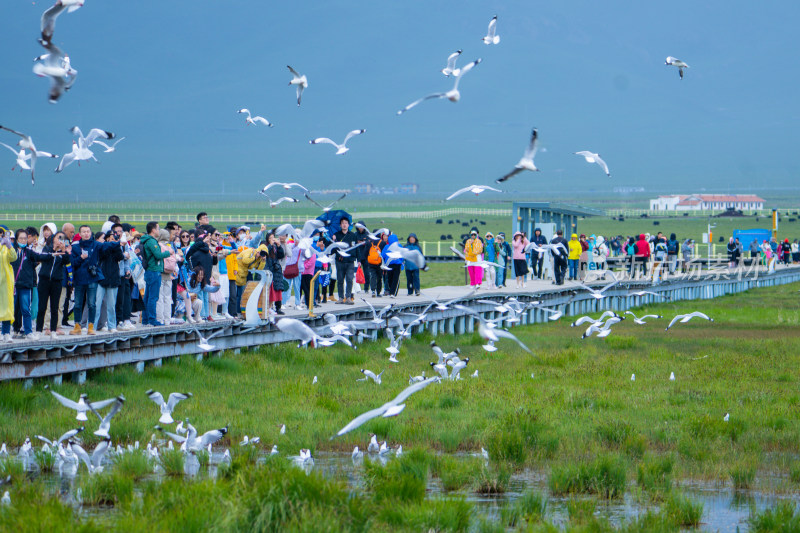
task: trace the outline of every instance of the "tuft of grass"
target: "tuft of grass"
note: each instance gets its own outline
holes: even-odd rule
[[[506,492],[511,476],[510,472],[504,465],[500,464],[490,468],[486,467],[482,468],[474,483],[474,491],[479,494],[489,495],[502,494]]]
[[[112,506],[123,505],[131,501],[133,494],[133,479],[116,472],[103,473],[88,475],[82,478],[80,485],[82,496],[82,501],[84,505],[103,505]]]
[[[167,449],[162,451],[159,456],[158,463],[159,465],[167,476],[179,477],[184,475],[184,465],[185,459],[183,453],[179,449],[171,450]]]
[[[523,527],[524,523],[533,524],[542,521],[546,511],[547,503],[547,498],[539,492],[533,491],[526,491],[514,502],[505,506],[501,511],[501,521],[506,527],[517,528]]]
[[[661,457],[647,457],[640,462],[637,468],[637,485],[654,497],[658,497],[662,496],[670,491],[672,487],[672,475],[674,464],[674,459],[670,456],[665,456]]]
[[[794,483],[800,483],[800,462],[795,462],[790,466],[789,475],[789,479]]]
[[[537,413],[526,408],[519,408],[501,418],[498,424],[490,430],[487,440],[487,448],[492,459],[511,463],[517,465],[523,465],[528,461],[530,453],[544,457],[552,457],[558,451],[559,441],[548,425],[544,424]]]
[[[144,450],[135,450],[133,451],[113,456],[113,462],[115,471],[122,475],[138,481],[142,479],[153,472],[153,461]]]
[[[594,521],[594,513],[596,512],[597,502],[595,499],[570,499],[567,503],[567,510],[570,521],[577,524],[585,524]]]
[[[627,471],[624,463],[620,458],[609,456],[603,456],[590,463],[583,462],[576,465],[572,464],[557,466],[552,469],[550,480],[550,489],[554,495],[581,494],[595,494],[608,499],[621,497],[625,492],[627,477]]]
[[[789,501],[782,501],[777,503],[774,507],[766,509],[759,513],[751,514],[748,520],[751,532],[756,533],[789,532],[793,532],[800,531],[800,514],[794,502]]]
[[[703,504],[694,502],[688,497],[673,492],[665,502],[664,511],[669,518],[678,526],[682,528],[695,527],[699,526],[701,518],[703,514]]]
[[[443,488],[446,492],[457,491],[465,488],[475,481],[483,468],[483,461],[479,458],[472,458],[465,460],[460,460],[448,455],[442,455],[434,458],[431,469],[431,474],[440,479]]]
[[[11,475],[12,483],[21,482],[25,476],[25,469],[23,463],[12,458],[10,457],[0,460],[0,477],[5,478]]]
[[[39,469],[43,472],[52,472],[55,466],[56,462],[56,454],[52,452],[48,452],[39,448],[34,451],[34,458],[35,462]]]
[[[746,490],[752,487],[755,477],[756,470],[754,464],[742,462],[736,465],[730,469],[729,473],[733,486],[735,490]]]
[[[427,481],[432,460],[429,454],[421,450],[412,450],[405,453],[398,459],[389,462],[385,467],[376,462],[364,462],[364,475],[366,484],[376,502],[394,501],[407,502],[420,502],[424,499]]]

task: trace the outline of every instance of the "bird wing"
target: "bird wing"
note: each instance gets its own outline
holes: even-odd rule
[[[575,152],[575,155],[579,155],[585,158],[594,158],[595,154],[589,151],[578,151],[580,152]]]
[[[97,138],[108,139],[113,139],[116,134],[97,128],[92,128],[85,139],[87,148],[94,143]]]
[[[501,329],[495,329],[494,332],[497,337],[506,338],[512,340],[518,344],[521,348],[530,354],[533,354],[531,350],[515,336],[509,332]]]
[[[643,320],[649,318],[653,318],[657,319],[661,317],[659,315],[649,314],[650,315],[645,315],[639,320]]]
[[[76,410],[76,411],[80,409],[79,404],[59,394],[52,390],[51,389],[51,394],[64,406],[71,409]]]
[[[670,329],[675,323],[682,319],[686,317],[688,315],[677,315],[672,319],[670,323],[667,327],[666,330]]]
[[[111,420],[117,413],[121,408],[124,402],[124,398],[122,396],[118,396],[115,402],[110,410],[103,419],[103,423],[109,423]]]
[[[385,334],[392,344],[395,342],[395,338],[393,332],[391,328],[385,328]]]
[[[73,453],[78,456],[79,460],[82,460],[90,471],[93,468],[88,453],[79,445],[73,442],[70,446]]]
[[[162,394],[151,389],[151,390],[147,391],[146,393],[149,399],[151,399],[155,403],[160,406],[165,403]],[[194,331],[197,331],[196,327]],[[199,331],[198,334],[199,336]]]
[[[408,397],[417,392],[425,388],[432,383],[441,381],[439,377],[432,377],[416,383],[408,387],[399,393],[389,404],[392,405],[397,405],[405,401]]]
[[[276,204],[276,205],[286,201],[293,202],[298,202],[298,200],[294,198],[290,197],[282,197],[280,198],[273,203]]]
[[[71,152],[63,155],[61,160],[55,172],[58,173],[63,171],[63,169],[70,165],[75,160],[76,154],[74,150]]]
[[[36,438],[46,443],[51,446],[55,446],[57,444],[45,437],[40,435],[35,435]]]
[[[312,339],[316,336],[310,327],[304,323],[296,319],[288,318],[282,318],[276,322],[276,326],[283,332],[303,341],[308,341]]]
[[[457,51],[449,55],[447,61],[447,66],[446,68],[451,71],[455,70],[455,65],[458,58],[461,54],[463,50],[457,50]]]
[[[380,416],[388,410],[391,405],[388,403],[380,407],[366,412],[355,418],[342,428],[335,436],[341,436],[362,425],[372,419]]]
[[[599,292],[602,293],[611,288],[615,286],[619,283],[619,280],[615,279],[613,282],[603,287]]]
[[[610,177],[610,173],[607,165],[605,161],[599,157],[599,154],[595,159],[596,163],[601,166],[601,168],[605,171],[606,175]]]
[[[495,180],[496,183],[500,183],[504,182],[513,177],[524,170],[523,168],[519,167],[515,167],[513,170],[506,174],[502,177]]]
[[[639,319],[633,312],[629,311],[626,310],[625,313],[626,314],[632,315],[634,318],[635,319]]]
[[[44,11],[41,18],[41,29],[42,39],[45,41],[51,41],[54,31],[56,19],[66,8],[66,6],[57,1],[53,6]]]
[[[442,98],[446,96],[446,93],[440,93],[436,93],[430,94],[419,99],[409,104],[402,109],[397,112],[398,115],[400,115],[415,107],[424,101],[429,99]]]
[[[353,130],[348,133],[345,138],[342,144],[342,145],[346,145],[349,139],[356,135],[360,135],[366,131],[365,129],[360,129],[356,130]]]
[[[502,193],[504,191],[488,186],[484,185],[480,186],[485,190],[489,190]]]
[[[105,148],[107,153],[112,148],[105,143],[99,140],[95,140],[93,144],[97,144]]]
[[[446,201],[450,200],[455,197],[467,192],[469,192],[476,185],[470,185],[470,186],[460,189],[455,192],[448,197],[447,196]]]
[[[116,398],[111,398],[109,399],[103,400],[95,402],[91,402],[92,407],[95,409],[101,409],[106,407],[110,405],[116,401]]]
[[[310,144],[318,144],[325,143],[330,144],[338,148],[339,146],[340,145],[329,138],[316,138],[312,140],[311,139]]]
[[[81,427],[80,428],[76,428],[68,431],[61,435],[57,441],[56,442],[56,443],[60,443],[71,438],[84,430],[84,429],[85,428]],[[52,441],[50,444],[53,445]]]
[[[192,393],[171,393],[168,398],[168,402],[167,404],[169,409],[172,410],[180,401],[188,399],[192,397]]]
[[[287,65],[287,67],[293,75],[294,76],[298,78],[302,76],[294,69],[290,66]]]
[[[529,144],[524,153],[524,157],[528,159],[533,159],[533,158],[538,150],[538,131],[535,127],[532,131],[531,138]]]
[[[479,58],[469,63],[460,69],[459,74],[455,77],[455,81],[453,89],[457,90],[459,83],[463,76],[483,60]]]
[[[182,436],[175,433],[169,432],[165,430],[159,426],[156,426],[156,428],[166,435],[171,438],[175,441],[179,443],[184,443],[187,439],[187,437]]]
[[[251,117],[251,113],[249,109],[245,108],[243,108],[239,110],[238,109],[237,113],[246,113],[249,119]]]
[[[487,37],[492,38],[496,35],[497,16],[494,16],[490,22],[488,26],[487,35]]]
[[[220,440],[227,432],[227,427],[222,429],[211,430],[203,434],[200,439],[200,443],[203,448]]]
[[[361,300],[367,304],[371,311],[375,319],[379,318],[373,305],[369,301],[362,297]]]
[[[22,150],[19,152],[12,147],[4,143],[0,143],[0,145],[1,145],[7,148],[15,154],[15,156],[20,157],[20,153]]]
[[[297,99],[298,105],[299,106],[301,105],[301,101],[304,88],[302,84],[298,84],[296,90]]]
[[[92,454],[91,459],[92,464],[96,470],[98,468],[101,466],[103,458],[108,450],[110,443],[110,439],[105,439],[97,444]]]
[[[252,121],[259,122],[267,126],[272,126],[272,125],[268,120],[263,117],[259,116],[255,116],[257,117],[252,117]]]
[[[289,186],[290,187],[296,187],[301,189],[304,191],[308,192],[308,189],[300,184],[295,182],[285,184]]]
[[[312,219],[314,220],[309,220],[304,223],[303,230],[303,236],[310,238],[316,230],[321,229],[325,227],[325,223],[320,220]]]
[[[322,209],[324,209],[324,207],[320,204],[314,200],[306,193],[304,193],[305,198],[317,206]]]
[[[330,254],[334,249],[339,249],[346,248],[348,244],[341,242],[333,242],[322,252],[326,255]]]
[[[261,191],[263,193],[267,191],[268,189],[277,185],[283,186],[284,184],[285,183],[277,182],[271,182],[262,188]]]
[[[328,209],[332,208],[334,205],[343,199],[347,196],[347,193],[343,193],[340,197],[331,203],[327,206],[325,207]]]

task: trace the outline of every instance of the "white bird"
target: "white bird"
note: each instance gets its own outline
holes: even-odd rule
[[[33,186],[35,183],[35,167],[37,158],[40,153],[36,148],[31,137],[27,134],[21,133],[6,127],[0,125],[0,129],[10,132],[20,137],[21,139],[17,144],[21,149],[29,151],[31,155],[30,159],[31,181]]]
[[[478,331],[480,336],[485,340],[489,341],[492,343],[498,342],[502,338],[506,338],[514,341],[524,350],[529,354],[533,355],[532,351],[515,336],[509,332],[502,329],[488,326],[487,321],[482,316],[472,309],[458,304],[455,307],[472,315],[479,320],[479,327]]]
[[[689,322],[693,318],[701,318],[713,322],[715,321],[702,312],[694,312],[692,313],[679,315],[675,316],[665,330],[666,331],[670,329],[676,322],[685,323]]]
[[[50,103],[56,103],[62,95],[72,87],[76,80],[78,71],[71,66],[71,62],[68,56],[52,42],[46,42],[40,39],[40,43],[48,50],[48,54],[44,54],[35,59],[35,63],[33,67],[33,71],[37,76],[50,78],[51,84],[48,98]]]
[[[675,377],[674,372],[671,372],[669,377],[669,381],[675,381]]]
[[[353,452],[351,453],[351,457],[352,461],[356,461],[362,459],[363,459],[363,451],[359,450],[358,446],[355,446]]]
[[[2,499],[0,499],[0,504],[7,506],[11,504],[10,494],[9,491],[5,491],[3,495]]]
[[[642,291],[633,292],[628,295],[633,296],[639,296],[650,295],[658,297],[665,298],[665,296],[659,293],[654,292],[650,291],[640,290]]]
[[[49,43],[52,39],[54,33],[56,18],[66,9],[70,14],[83,6],[85,0],[56,0],[55,4],[43,12],[41,19],[41,38],[45,43]]]
[[[409,385],[413,385],[413,384],[421,382],[425,380],[425,373],[424,371],[420,374],[422,375],[414,376],[410,376],[409,381]]]
[[[376,375],[375,373],[367,369],[361,369],[360,371],[365,377],[356,381],[368,381],[368,379],[372,379],[376,384],[380,385],[382,377],[383,371]]]
[[[588,337],[592,336],[593,333],[597,333],[597,336],[601,338],[608,336],[611,332],[610,326],[618,322],[623,319],[621,318],[609,318],[602,326],[599,324],[594,324],[590,325],[581,338],[584,339]]]
[[[336,155],[340,155],[344,154],[350,150],[346,146],[347,141],[354,136],[359,135],[365,133],[365,129],[351,130],[346,136],[343,142],[339,144],[329,138],[324,137],[312,139],[309,143],[313,145],[314,144],[331,144],[337,148]]]
[[[124,397],[121,395],[116,397],[115,401],[110,410],[103,418],[97,411],[90,402],[89,404],[90,410],[96,415],[101,422],[98,430],[93,433],[96,435],[105,438],[109,438],[110,421],[117,413],[121,408],[125,401]]]
[[[5,442],[3,442],[1,446],[0,444],[0,457],[8,457],[8,451],[7,446]]]
[[[185,437],[166,431],[159,426],[155,426],[155,428],[171,438],[176,442],[184,444],[187,452],[196,452],[204,449],[210,444],[212,444],[223,438],[228,431],[227,426],[223,428],[208,431],[199,437],[196,429],[191,424],[187,424],[188,428],[187,436]]]
[[[277,445],[273,445],[269,455],[271,456],[276,455],[279,453]]]
[[[199,338],[199,342],[196,346],[204,352],[208,352],[213,351],[217,348],[213,345],[211,345],[209,341],[215,337],[225,332],[225,329],[220,329],[216,331],[207,337],[203,336],[200,331],[195,325],[190,323],[191,326]],[[172,423],[170,422],[162,422],[165,423]]]
[[[648,318],[652,318],[659,319],[664,318],[660,315],[650,314],[642,316],[641,318],[637,317],[634,313],[630,311],[626,311],[625,314],[629,314],[634,317],[634,323],[640,325],[644,325],[646,324],[645,320]]]
[[[168,402],[165,402],[162,394],[151,389],[145,392],[149,399],[156,403],[160,408],[161,416],[158,423],[165,424],[172,424],[174,421],[171,416],[176,406],[180,401],[188,399],[192,397],[192,393],[171,393],[168,398]]]
[[[277,207],[280,203],[287,202],[296,203],[300,200],[290,197],[282,197],[277,200],[273,201],[270,197],[262,192],[260,194],[264,195],[270,203],[270,207],[273,208]]]
[[[34,436],[41,441],[46,443],[45,446],[49,445],[57,448],[61,443],[72,438],[74,436],[83,431],[84,431],[84,426],[67,431],[63,434],[56,440],[52,441],[40,435]]]
[[[535,127],[532,131],[529,144],[519,162],[515,165],[514,169],[502,177],[495,180],[496,183],[502,183],[513,177],[524,170],[533,171],[539,171],[534,162],[534,158],[538,150],[538,131]]]
[[[575,153],[575,155],[579,155],[585,158],[586,162],[591,163],[596,163],[601,167],[608,177],[610,177],[610,173],[607,165],[603,159],[597,153],[593,153],[589,151],[580,151]]]
[[[631,377],[631,381],[635,381],[636,379],[635,374],[632,374]]]
[[[476,371],[470,376],[473,378],[478,378],[479,376],[478,370],[474,370]]]
[[[83,135],[81,129],[76,125],[69,129],[72,134],[78,137],[78,144],[80,148],[88,148],[99,139],[114,139],[116,135],[112,132],[97,128],[92,128],[86,136]]]
[[[455,52],[449,55],[447,61],[447,66],[440,71],[447,77],[451,75],[458,76],[460,73],[460,69],[456,68],[455,65],[458,58],[462,52],[461,48]]]
[[[257,125],[258,122],[269,127],[273,127],[275,124],[270,123],[267,119],[261,116],[256,116],[252,118],[251,113],[248,108],[243,108],[239,110],[238,109],[237,113],[241,114],[243,113],[247,115],[246,120],[246,125]]]
[[[276,327],[284,333],[300,341],[299,347],[310,343],[312,347],[323,346],[329,346],[338,341],[355,348],[351,342],[345,337],[341,335],[335,335],[327,337],[321,337],[305,323],[299,320],[290,318],[282,318],[276,322]]]
[[[294,69],[290,66],[287,65],[287,67],[293,75],[293,79],[289,83],[289,85],[296,85],[297,102],[298,108],[301,104],[301,100],[303,92],[308,86],[307,76],[301,75]]]
[[[613,287],[619,283],[619,281],[613,273],[614,272],[608,272],[614,280],[612,283],[606,285],[602,288],[598,290],[592,288],[581,282],[579,285],[590,292],[592,297],[598,300],[603,299],[605,296],[604,292],[609,289]]]
[[[460,189],[452,194],[446,198],[446,202],[460,195],[465,193],[470,192],[476,195],[476,196],[486,191],[504,192],[500,190],[486,185],[472,185]]]
[[[99,140],[95,140],[93,144],[97,144],[105,148],[104,153],[111,153],[116,151],[116,145],[120,142],[126,139],[126,137],[122,137],[117,140],[110,146],[104,142]]]
[[[461,360],[454,364],[453,365],[450,374],[449,379],[454,381],[460,379],[460,371],[464,369],[468,364],[470,359],[468,358],[463,359],[465,360]]]
[[[449,378],[447,365],[445,363],[441,363],[431,362],[430,365],[439,375],[442,380]]]
[[[440,99],[445,98],[454,103],[460,101],[460,93],[458,90],[458,86],[462,77],[475,66],[481,62],[480,58],[464,66],[460,71],[458,75],[455,75],[455,82],[453,88],[446,92],[433,93],[428,95],[413,102],[397,112],[398,116],[404,113],[426,100],[433,99]]]
[[[730,421],[729,420],[729,413],[726,413],[724,417],[723,416],[723,421],[726,422]]]
[[[25,149],[16,150],[12,147],[4,143],[0,143],[3,146],[10,150],[16,157],[16,162],[15,166],[11,169],[12,171],[19,167],[20,171],[25,170],[30,170],[30,166],[26,162],[31,159],[31,155],[26,153]]]
[[[318,380],[317,376],[315,374],[314,378],[313,376],[312,385],[317,384]]]
[[[89,397],[84,393],[80,395],[78,402],[75,402],[59,394],[52,390],[49,392],[65,407],[75,410],[77,413],[76,420],[81,421],[87,421],[88,419],[86,413],[91,410],[86,400]],[[95,402],[91,402],[92,407],[97,410],[102,409],[115,402],[117,398],[113,398]]]
[[[381,456],[382,456],[391,454],[392,450],[387,446],[387,442],[385,441],[381,443],[378,453],[380,457]]]
[[[403,339],[402,335],[395,338],[392,328],[385,328],[385,333],[386,337],[390,340],[390,346],[386,348],[386,351],[390,353],[394,358],[399,352],[400,345]],[[397,362],[396,358],[395,360],[391,362]]]
[[[253,437],[252,439],[247,435],[245,435],[243,439],[239,444],[240,446],[244,446],[256,444],[260,442],[260,438],[258,437]]]
[[[371,311],[373,316],[371,322],[375,324],[381,324],[386,320],[385,316],[392,308],[391,304],[384,306],[380,311],[376,311],[373,305],[367,300],[362,297],[361,300],[367,304]]]
[[[483,43],[488,45],[493,44],[498,44],[500,41],[500,37],[496,34],[497,16],[496,14],[491,20],[488,26],[487,35],[482,38]]]
[[[73,442],[70,443],[70,447],[77,457],[85,463],[90,474],[100,473],[103,469],[103,459],[108,451],[110,446],[110,438],[106,437],[99,443],[98,443],[90,458],[87,452],[79,445]]]
[[[27,457],[33,452],[32,445],[29,437],[27,437],[18,451],[18,455]]]
[[[284,424],[280,424],[277,426],[279,429],[279,434],[281,435],[285,435],[286,431],[286,425]]]
[[[393,243],[386,248],[385,247],[386,256],[391,259],[402,259],[414,264],[419,269],[423,271],[427,271],[427,265],[425,257],[420,251],[404,248],[398,243]]]
[[[402,445],[398,445],[398,447],[395,451],[395,455],[396,457],[400,457],[403,453]]]
[[[544,253],[549,251],[555,256],[559,256],[563,253],[568,255],[568,251],[563,243],[548,243],[541,245],[532,242],[527,245],[523,251],[528,252],[532,250],[538,253]]]
[[[97,162],[97,160],[92,151],[88,148],[80,148],[79,144],[74,141],[72,142],[72,151],[63,155],[55,172],[58,173],[62,172],[66,167],[78,160],[78,162],[91,159]]]
[[[411,385],[403,390],[393,399],[379,407],[366,412],[355,418],[340,430],[335,436],[341,436],[349,432],[374,418],[381,417],[386,418],[398,415],[404,410],[405,405],[404,401],[413,394],[425,388],[432,383],[440,381],[438,377],[433,377]],[[373,443],[377,446],[377,442],[376,438],[373,434],[368,450],[372,452],[374,448]]]
[[[290,183],[280,182],[271,182],[261,189],[260,193],[265,193],[269,189],[276,186],[282,186],[285,190],[289,190],[293,187],[299,188],[308,193],[308,189],[300,184],[295,182]]]
[[[435,341],[431,341],[430,346],[435,355],[437,355],[438,359],[437,364],[444,364],[450,359],[461,354],[460,349],[456,348],[455,350],[448,353],[444,353]]]
[[[684,69],[690,68],[688,64],[683,61],[672,56],[668,56],[665,61],[665,65],[677,67],[679,71],[679,76],[682,81],[684,74]]]
[[[305,198],[313,203],[323,210],[323,212],[329,212],[335,205],[337,203],[346,197],[347,193],[342,194],[342,195],[331,203],[326,206],[323,206],[314,200],[306,193],[304,193]]]
[[[371,434],[370,437],[370,442],[368,446],[368,452],[371,453],[377,453],[379,449],[379,445],[375,434]]]
[[[601,316],[596,319],[593,319],[587,315],[579,318],[571,324],[571,327],[575,327],[583,324],[588,322],[593,323],[599,323],[603,321],[608,317],[614,317],[618,316],[615,312],[611,311],[605,311]]]

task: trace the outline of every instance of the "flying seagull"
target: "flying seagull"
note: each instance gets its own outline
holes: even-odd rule
[[[537,143],[538,135],[538,130],[534,128],[531,134],[531,138],[528,146],[525,151],[523,156],[515,166],[513,170],[502,177],[497,179],[495,183],[501,183],[513,177],[517,174],[525,170],[534,171],[540,171],[535,165],[533,160],[538,149]]]
[[[261,192],[259,193],[266,197],[269,202],[271,208],[274,208],[280,204],[284,202],[289,202],[296,203],[300,201],[296,199],[291,197],[282,197],[274,201],[265,193]]]
[[[81,460],[85,463],[90,474],[102,472],[103,468],[102,461],[109,449],[111,441],[109,437],[105,437],[100,443],[98,443],[90,458],[87,452],[79,445],[73,442],[70,443],[70,447],[73,453]]]
[[[180,401],[188,399],[192,397],[192,393],[171,393],[168,398],[168,402],[165,402],[162,394],[151,389],[145,392],[149,399],[156,403],[160,408],[161,416],[158,423],[165,424],[172,424],[174,421],[172,417],[173,410]]]
[[[76,420],[81,421],[87,421],[88,419],[86,413],[92,409],[90,407],[86,400],[88,396],[84,393],[80,395],[78,402],[75,402],[59,394],[54,391],[50,390],[50,393],[64,406],[77,412]],[[92,407],[97,410],[102,409],[116,401],[116,398],[113,398],[90,403]]]
[[[659,319],[664,318],[660,315],[650,314],[642,316],[641,318],[637,317],[633,312],[629,311],[625,311],[625,314],[629,314],[634,317],[634,322],[638,325],[646,325],[646,318],[652,318]]]
[[[485,185],[470,185],[470,186],[460,189],[452,194],[446,198],[446,202],[460,195],[465,193],[470,192],[476,195],[476,196],[486,191],[490,190],[496,192],[504,192],[498,189]]]
[[[326,206],[323,206],[314,200],[306,193],[304,193],[305,198],[316,205],[324,211],[322,212],[329,212],[336,204],[347,196],[347,193],[342,194],[342,195],[331,203]]]
[[[458,90],[458,86],[461,78],[482,60],[479,58],[464,66],[456,76],[455,74],[455,82],[453,88],[449,91],[430,94],[413,102],[397,112],[397,115],[401,115],[419,104],[425,100],[446,98],[452,102],[458,102],[460,98],[460,93]]]
[[[367,369],[361,369],[360,371],[365,377],[356,381],[368,381],[368,379],[372,379],[376,384],[380,385],[382,381],[382,377],[383,371],[376,375],[375,373]]]
[[[295,85],[297,94],[297,102],[298,108],[301,104],[301,100],[303,92],[308,86],[307,76],[301,75],[294,69],[290,66],[287,65],[287,67],[293,75],[293,79],[289,83],[289,85]]]
[[[269,189],[276,186],[282,186],[285,190],[289,190],[293,187],[299,188],[308,193],[308,189],[298,183],[294,182],[290,183],[280,182],[271,182],[262,188],[260,192],[265,193]]]
[[[610,177],[610,173],[607,165],[604,160],[600,158],[599,154],[588,151],[580,151],[575,153],[575,155],[579,155],[585,158],[586,162],[591,163],[597,163],[601,167],[608,177]]]
[[[423,254],[417,250],[409,249],[403,247],[398,243],[393,243],[386,248],[386,256],[391,259],[403,259],[412,263],[418,268],[423,271],[427,271],[427,267],[426,260]]]
[[[110,153],[115,152],[117,144],[126,138],[127,137],[122,137],[115,141],[113,145],[109,147],[107,144],[99,140],[95,140],[93,144],[97,144],[105,148],[104,153]]]
[[[209,341],[220,334],[224,333],[225,329],[220,329],[216,331],[207,337],[204,337],[196,326],[192,324],[192,327],[197,335],[200,341],[197,346],[204,352],[212,351],[216,349],[215,346],[211,345]],[[172,423],[170,422],[162,422],[165,423]]]
[[[20,137],[21,139],[17,144],[20,148],[30,151],[31,155],[30,161],[31,179],[31,184],[35,185],[35,166],[38,155],[42,152],[38,152],[30,136],[0,125],[0,129],[14,134]]]
[[[447,77],[452,76],[450,75],[457,76],[460,74],[461,69],[456,68],[455,65],[458,58],[462,52],[461,48],[455,52],[449,55],[447,61],[447,65],[441,72]]]
[[[403,390],[392,400],[375,409],[365,412],[354,419],[341,429],[335,436],[341,436],[355,429],[370,420],[379,416],[386,418],[398,415],[404,410],[405,406],[404,401],[413,394],[425,388],[432,383],[441,381],[439,377],[433,377],[413,384]]]
[[[315,138],[308,142],[311,144],[330,144],[336,147],[337,151],[335,155],[340,155],[344,154],[350,150],[345,146],[349,139],[356,135],[359,135],[365,133],[365,129],[351,130],[346,136],[342,144],[339,144],[329,138],[324,137],[320,138]]]
[[[481,39],[487,45],[494,44],[498,44],[500,41],[500,37],[496,34],[497,18],[496,14],[491,20],[488,26],[487,35]]]
[[[251,112],[247,108],[243,108],[239,110],[238,109],[237,113],[244,113],[247,115],[246,120],[246,125],[257,125],[258,122],[269,127],[275,126],[265,118],[260,116],[251,117]]]
[[[715,321],[702,312],[694,312],[692,313],[679,315],[675,316],[665,330],[666,331],[670,329],[676,322],[685,323],[689,322],[693,318],[701,318],[713,322]]]
[[[52,39],[55,27],[55,23],[59,15],[66,9],[70,14],[83,6],[85,0],[57,0],[54,5],[43,12],[41,19],[41,38],[44,43],[49,43]]]
[[[665,65],[678,67],[679,72],[679,76],[682,81],[684,74],[684,69],[690,68],[689,65],[684,62],[683,61],[672,56],[668,56],[665,61]]]
[[[65,55],[64,52],[51,42],[39,41],[48,51],[48,53],[36,58],[33,71],[38,77],[50,77],[51,84],[48,98],[50,103],[56,103],[63,93],[69,90],[76,80],[78,71],[72,68],[69,56]]]
[[[601,289],[597,290],[590,287],[581,282],[579,285],[590,292],[592,297],[599,300],[605,297],[604,292],[609,289],[613,287],[619,283],[619,281],[613,273],[614,272],[608,272],[614,280],[612,283],[606,285]]]
[[[115,399],[115,402],[110,410],[105,417],[101,417],[99,413],[93,408],[91,403],[88,404],[91,410],[98,418],[101,422],[98,430],[93,433],[100,437],[109,438],[110,421],[117,413],[121,408],[125,401],[124,397],[121,395]]]

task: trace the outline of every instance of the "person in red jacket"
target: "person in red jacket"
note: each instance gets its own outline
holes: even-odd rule
[[[640,263],[642,276],[647,274],[647,263],[651,254],[649,243],[648,243],[644,234],[640,234],[635,246],[635,253],[636,261]]]

